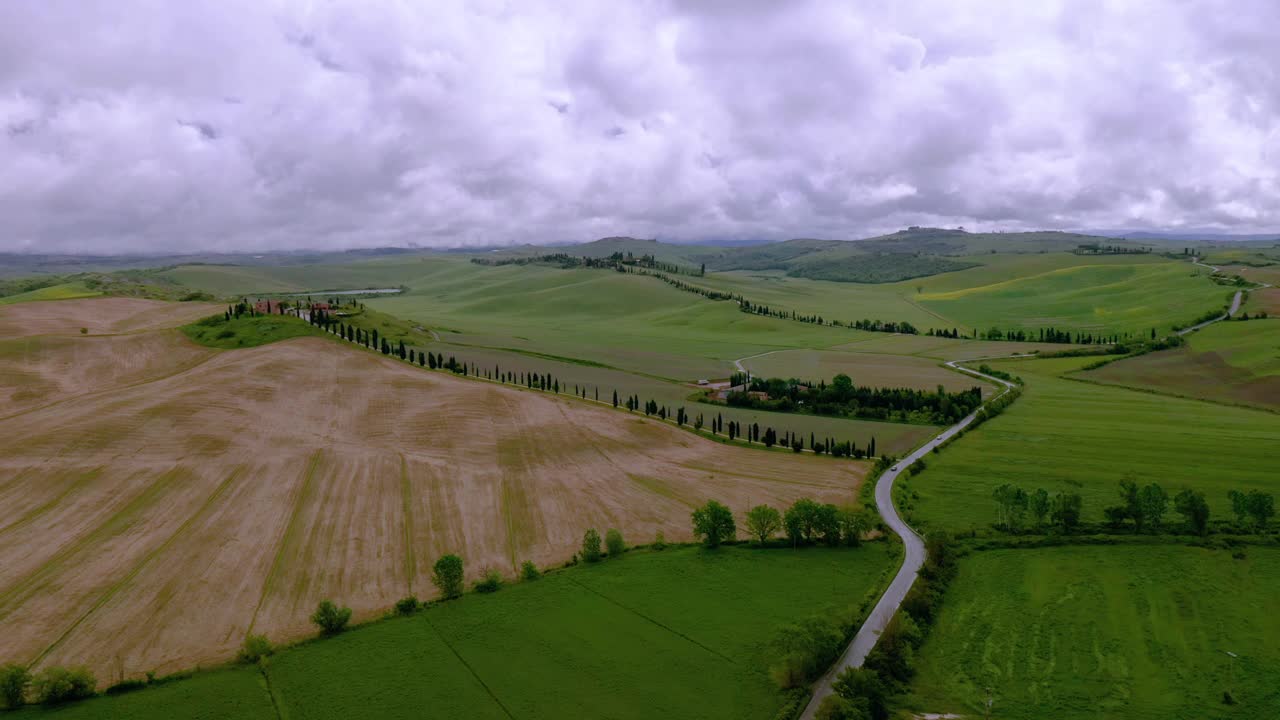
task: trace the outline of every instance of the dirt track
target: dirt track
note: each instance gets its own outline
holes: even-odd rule
[[[228,659],[250,629],[283,641],[311,632],[306,618],[318,600],[331,596],[370,618],[410,592],[431,597],[430,566],[441,553],[462,553],[473,576],[489,565],[511,575],[520,561],[562,562],[575,551],[586,527],[619,527],[631,542],[647,542],[661,529],[669,540],[689,540],[689,508],[714,496],[740,512],[759,502],[782,504],[804,495],[835,502],[850,502],[863,473],[862,463],[733,448],[699,438],[657,422],[565,399],[436,374],[320,338],[299,339],[254,349],[220,352],[191,346],[173,330],[136,331],[177,317],[169,307],[137,306],[97,325],[106,329],[132,328],[147,353],[100,345],[115,338],[79,337],[80,314],[109,299],[18,305],[0,313],[0,329],[19,311],[27,335],[46,335],[54,328],[74,328],[74,336],[41,344],[37,354],[0,353],[0,378],[19,391],[26,377],[49,393],[0,421],[0,626],[0,661],[90,665],[105,682],[151,670],[163,672]],[[91,372],[65,361],[66,353],[92,353]]]

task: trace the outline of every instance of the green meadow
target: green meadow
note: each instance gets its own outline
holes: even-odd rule
[[[1236,558],[1231,551],[1169,545],[1078,546],[1028,550],[994,550],[975,553],[961,560],[959,575],[949,589],[937,622],[917,657],[919,669],[905,703],[918,712],[953,712],[981,718],[989,692],[993,703],[990,717],[1031,720],[1212,718],[1273,719],[1280,705],[1280,594],[1280,549],[1248,547]],[[1222,704],[1224,690],[1232,693],[1236,705]],[[1234,669],[1225,651],[1237,653]]]
[[[470,594],[459,600],[434,605],[416,615],[371,623],[326,640],[298,645],[269,658],[264,667],[223,669],[120,696],[99,698],[51,710],[31,707],[14,717],[163,719],[204,718],[345,718],[366,716],[376,706],[378,718],[463,717],[486,718],[772,718],[786,700],[767,677],[771,642],[784,625],[816,615],[846,616],[875,594],[898,564],[895,547],[881,541],[855,549],[753,549],[743,546],[707,551],[695,547],[634,551],[618,559],[552,573],[539,580],[511,585],[492,595]]]
[[[926,527],[961,530],[988,528],[996,519],[996,505],[991,496],[995,488],[1008,482],[1030,491],[1041,487],[1051,492],[1077,492],[1084,497],[1084,521],[1102,521],[1104,508],[1117,502],[1117,483],[1130,474],[1141,484],[1159,482],[1172,494],[1185,486],[1205,492],[1215,519],[1225,519],[1231,510],[1227,495],[1230,489],[1280,491],[1280,476],[1274,471],[1275,448],[1280,446],[1280,414],[1070,380],[1059,377],[1097,359],[1087,357],[994,362],[990,364],[1025,379],[1023,395],[1006,411],[928,459],[928,469],[907,481],[907,516]]]
[[[1147,333],[1153,328],[1166,334],[1174,324],[1185,323],[1212,309],[1227,305],[1230,291],[1207,280],[1207,269],[1176,261],[1152,262],[1143,257],[1143,262],[1073,265],[1028,275],[1005,276],[988,284],[938,291],[925,290],[917,299],[921,305],[960,324],[982,330],[992,327],[1037,329],[1046,327],[1096,333]]]
[[[198,344],[223,349],[247,348],[300,336],[319,336],[327,334],[299,318],[288,315],[245,315],[227,320],[221,315],[215,315],[180,328],[185,335]]]

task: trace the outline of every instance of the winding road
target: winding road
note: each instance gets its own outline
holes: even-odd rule
[[[912,587],[925,559],[924,540],[900,517],[893,502],[892,491],[894,481],[907,467],[969,426],[975,419],[980,408],[902,459],[880,476],[875,487],[876,506],[886,525],[902,539],[905,550],[903,564],[840,658],[814,686],[812,697],[801,716],[802,720],[814,720],[817,710],[823,699],[833,693],[833,682],[845,668],[860,667]],[[947,367],[994,383],[1003,388],[1001,392],[986,401],[983,406],[1005,395],[1014,387],[1013,383],[961,366],[957,360],[944,363]],[[1004,359],[1031,356],[1031,354],[1000,356]],[[962,361],[972,362],[999,358],[989,357]]]

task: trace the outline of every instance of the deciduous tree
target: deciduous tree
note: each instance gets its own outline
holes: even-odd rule
[[[762,545],[781,529],[782,519],[778,510],[768,505],[759,505],[750,509],[746,515],[746,526],[750,534]]]
[[[703,506],[692,511],[692,524],[695,537],[701,538],[706,546],[710,548],[718,547],[722,542],[734,539],[736,535],[736,527],[732,512],[724,505],[714,500],[710,500]]]
[[[1211,513],[1205,497],[1202,492],[1185,489],[1177,494],[1174,501],[1176,511],[1184,517],[1192,530],[1203,537],[1207,532],[1207,524]]]
[[[585,532],[582,547],[582,557],[584,561],[593,563],[598,561],[602,558],[601,541],[601,537],[596,529],[590,528]]]
[[[440,592],[443,598],[448,599],[459,597],[463,590],[464,567],[462,558],[455,554],[448,554],[438,559],[433,567],[432,582]]]

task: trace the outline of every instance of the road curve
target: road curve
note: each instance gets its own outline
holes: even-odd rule
[[[1228,310],[1221,315],[1182,330],[1177,331],[1177,335],[1182,336],[1199,330],[1207,326],[1221,321],[1234,316],[1238,311],[1242,302],[1243,290],[1238,290],[1235,294]]]
[[[886,525],[902,539],[905,550],[903,564],[840,658],[814,686],[812,697],[801,716],[802,720],[814,720],[817,710],[823,699],[833,693],[833,683],[843,669],[861,666],[881,634],[895,614],[912,586],[925,559],[924,541],[897,513],[892,496],[893,483],[902,471],[971,424],[978,415],[975,411],[902,459],[880,476],[875,487],[876,506]],[[995,383],[1002,391],[986,401],[985,405],[1004,395],[1014,387],[1013,383],[959,365],[959,361],[948,361],[946,367]],[[1032,357],[1028,354],[1000,357],[1005,358]],[[966,362],[998,358],[977,358]]]

